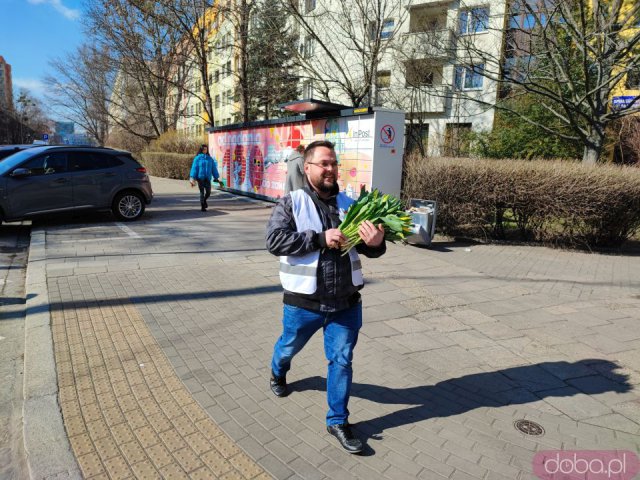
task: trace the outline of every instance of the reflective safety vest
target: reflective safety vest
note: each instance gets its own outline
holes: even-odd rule
[[[279,275],[283,288],[291,292],[305,294],[313,294],[317,288],[317,268],[321,251],[317,250],[304,255],[286,256],[280,256],[280,270]],[[290,192],[293,213],[298,233],[310,230],[320,234],[323,230],[323,226],[316,206],[311,198],[304,190],[300,189]],[[355,248],[348,251],[351,263],[352,282],[354,286],[364,285],[361,263]],[[348,208],[354,201],[341,192],[336,196],[341,220]]]

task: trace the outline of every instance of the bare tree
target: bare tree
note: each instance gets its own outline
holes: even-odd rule
[[[240,104],[239,111],[236,115],[238,121],[247,122],[252,119],[250,112],[251,98],[251,91],[249,66],[250,62],[249,39],[250,24],[252,15],[257,4],[257,0],[228,0],[219,7],[223,22],[230,23],[233,35],[228,35],[217,44],[219,50],[231,51],[235,68],[232,69],[235,80],[235,87],[236,93],[234,97]]]
[[[75,52],[49,62],[55,74],[45,78],[45,83],[48,87],[47,99],[61,117],[73,122],[83,128],[92,139],[99,145],[105,145],[109,129],[108,104],[114,79],[114,72],[104,54],[86,44],[77,48]]]
[[[407,10],[396,0],[354,0],[347,2],[335,0],[304,0],[301,6],[297,0],[282,0],[285,8],[299,27],[301,44],[297,54],[297,59],[302,71],[302,77],[313,84],[313,90],[329,101],[336,90],[354,106],[373,104],[372,93],[378,68],[391,44],[389,40],[394,36],[407,15]]]
[[[214,83],[211,73],[214,67],[220,67],[229,74],[234,73],[236,96],[240,102],[239,120],[246,122],[250,120],[249,107],[250,103],[249,58],[248,40],[250,18],[257,0],[230,0],[217,2],[205,0],[166,0],[163,15],[158,19],[170,28],[180,32],[189,55],[184,62],[191,70],[196,72],[199,81],[194,83],[184,82],[184,94],[197,98],[203,105],[203,119],[212,127],[215,123],[215,114],[211,90]],[[229,68],[219,64],[220,58],[227,57],[230,52],[235,68]],[[233,35],[219,35],[224,24],[230,24]],[[135,0],[144,4],[143,0]]]
[[[114,124],[123,130],[149,141],[166,131],[175,128],[181,105],[180,99],[188,70],[184,61],[191,56],[191,45],[184,40],[183,32],[170,27],[157,19],[167,14],[165,2],[140,2],[128,0],[87,0],[87,27],[95,37],[97,48],[106,53],[117,73],[110,99],[109,114]]]
[[[182,59],[184,65],[188,65],[191,72],[195,72],[199,81],[195,82],[188,81],[183,83],[184,94],[198,99],[203,106],[201,118],[211,126],[215,124],[213,100],[211,96],[212,78],[210,72],[215,64],[214,55],[215,48],[211,40],[215,36],[218,26],[224,18],[224,13],[229,10],[218,2],[207,0],[165,0],[163,9],[150,11],[156,21],[165,25],[169,29],[179,33],[182,40],[182,54],[189,54]],[[134,0],[142,8],[147,8],[148,1]]]
[[[20,88],[15,104],[14,116],[18,122],[17,125],[20,130],[20,143],[29,143],[37,138],[38,135],[49,132],[51,128],[51,120],[46,114],[41,101],[31,94],[28,89]]]
[[[457,43],[458,57],[464,57],[464,67],[475,76],[479,75],[501,86],[504,97],[519,95],[534,95],[549,114],[569,128],[560,130],[551,128],[548,124],[537,122],[521,112],[511,111],[550,134],[573,141],[580,141],[584,146],[583,163],[596,163],[606,142],[607,128],[615,120],[640,111],[640,96],[629,99],[620,105],[612,105],[613,95],[623,87],[625,79],[640,68],[639,42],[640,31],[637,27],[640,16],[640,3],[627,0],[593,1],[577,0],[548,0],[536,2],[516,0],[511,4],[504,53],[506,61],[502,57],[488,55],[475,35],[458,36]],[[479,95],[474,100],[487,106],[508,109],[509,102],[486,103]],[[470,23],[483,21],[469,17]]]

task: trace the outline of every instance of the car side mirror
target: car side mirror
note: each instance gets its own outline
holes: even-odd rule
[[[20,178],[25,177],[30,175],[30,170],[26,168],[17,168],[11,172],[10,176],[16,178]]]

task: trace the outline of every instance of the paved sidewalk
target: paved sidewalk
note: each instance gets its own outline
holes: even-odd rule
[[[27,473],[22,434],[22,405],[25,300],[24,283],[29,245],[29,224],[23,222],[0,226],[0,366],[0,479],[25,478]]]
[[[270,354],[280,328],[281,302],[277,259],[264,250],[264,228],[270,211],[269,204],[216,191],[208,213],[200,212],[196,193],[182,182],[153,178],[156,199],[142,222],[118,224],[106,216],[95,221],[48,222],[35,227],[46,236],[45,267],[60,401],[66,433],[84,478],[368,478],[529,479],[534,453],[547,449],[625,449],[640,452],[640,257],[586,254],[535,247],[477,246],[437,243],[430,249],[393,245],[383,258],[362,261],[368,283],[363,292],[364,324],[355,356],[351,420],[368,445],[363,455],[350,457],[324,430],[326,365],[319,335],[296,358],[288,379],[293,393],[284,399],[274,398],[268,388]],[[513,427],[521,419],[535,421],[545,429],[542,436],[525,435]]]

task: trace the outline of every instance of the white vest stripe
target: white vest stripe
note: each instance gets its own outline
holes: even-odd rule
[[[280,268],[280,272],[288,273],[296,275],[309,276],[316,276],[316,268],[310,266],[300,265],[292,265],[285,263],[281,263]]]

